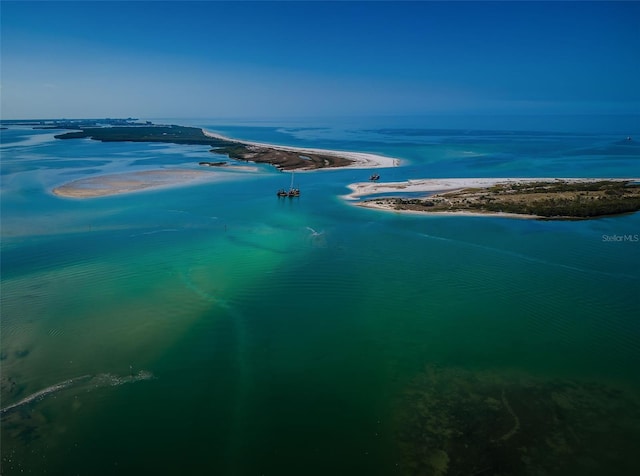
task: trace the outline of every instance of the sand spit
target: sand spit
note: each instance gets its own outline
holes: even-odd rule
[[[220,177],[220,175],[210,171],[198,171],[182,169],[174,170],[154,170],[89,177],[73,181],[53,189],[55,195],[71,198],[92,198],[140,191],[165,187],[177,186],[200,181],[209,181]]]
[[[355,162],[351,165],[345,166],[339,168],[370,168],[395,167],[400,165],[400,160],[375,154],[355,152],[293,147],[291,146],[282,146],[278,145],[240,140],[234,139],[202,129],[204,135],[211,138],[235,142],[239,144],[292,152],[323,155],[345,158]]]

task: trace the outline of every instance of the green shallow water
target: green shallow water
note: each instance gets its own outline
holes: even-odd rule
[[[635,461],[631,449],[639,439],[637,367],[640,363],[639,284],[640,245],[635,241],[605,242],[602,235],[635,235],[640,229],[638,214],[578,222],[544,222],[487,218],[429,218],[380,213],[351,207],[338,198],[347,183],[363,179],[367,170],[295,174],[304,192],[300,200],[278,199],[273,194],[288,177],[266,168],[256,175],[237,175],[224,182],[91,200],[60,199],[47,192],[69,172],[68,163],[45,174],[37,165],[18,172],[25,149],[3,152],[15,161],[3,164],[2,315],[2,409],[20,404],[2,413],[2,474],[346,474],[445,474],[488,467],[496,474],[605,474],[608,467],[623,475]],[[75,169],[77,174],[126,168],[121,161],[157,157],[159,146],[93,143],[89,141],[30,145],[29,153],[41,156],[96,157]],[[173,145],[163,150],[162,161],[184,164],[207,156],[206,150],[191,148],[188,157]],[[621,450],[602,447],[604,431]],[[516,420],[520,421],[517,434],[503,442]],[[551,447],[556,451],[550,461],[538,455]],[[464,416],[467,406],[483,416]],[[44,394],[20,405],[21,401],[45,390]]]

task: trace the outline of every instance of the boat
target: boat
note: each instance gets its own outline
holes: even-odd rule
[[[291,198],[300,196],[300,189],[298,188],[294,188],[294,174],[292,171],[291,182],[288,192],[284,189],[279,189],[277,192],[277,196],[280,197],[291,197]]]
[[[371,181],[378,181],[380,179],[380,175],[376,173],[377,174],[372,174],[369,179]]]

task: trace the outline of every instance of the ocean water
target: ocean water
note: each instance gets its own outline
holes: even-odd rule
[[[1,262],[2,474],[164,474],[279,475],[496,474],[633,474],[640,437],[640,213],[582,221],[542,221],[481,217],[421,217],[357,208],[341,199],[350,183],[367,180],[370,170],[346,169],[295,173],[302,197],[278,199],[274,191],[289,185],[290,176],[264,164],[246,172],[218,169],[219,181],[91,199],[60,198],[50,190],[77,178],[130,171],[179,168],[200,169],[197,162],[214,158],[205,146],[57,141],[54,132],[13,126],[1,132]],[[370,152],[401,159],[402,167],[379,170],[381,181],[449,177],[640,177],[640,124],[637,117],[578,120],[525,118],[482,122],[479,118],[436,120],[235,121],[175,119],[168,122],[198,126],[236,138],[285,145]]]

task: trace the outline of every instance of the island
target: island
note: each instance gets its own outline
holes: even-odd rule
[[[129,117],[130,118],[113,118],[91,119],[38,119],[14,120],[0,119],[0,126],[19,126],[24,127],[28,126],[34,129],[73,129],[77,130],[90,127],[119,126],[133,126],[152,125],[151,121],[140,122],[138,119]]]
[[[542,219],[584,219],[640,211],[640,181],[636,179],[559,179],[529,178],[525,179],[448,179],[420,180],[383,184],[354,184],[350,186],[352,193],[345,198],[353,200],[362,197],[369,197],[356,202],[358,206],[400,212],[434,214],[484,215]],[[421,197],[406,196],[406,193],[431,192]]]
[[[211,153],[227,155],[231,159],[240,161],[270,164],[281,170],[309,170],[325,168],[350,167],[367,168],[397,166],[398,160],[373,154],[292,147],[236,140],[206,131],[200,128],[176,125],[130,124],[124,126],[90,127],[73,125],[74,131],[56,135],[55,139],[66,140],[87,138],[104,142],[154,142],[211,146]]]

